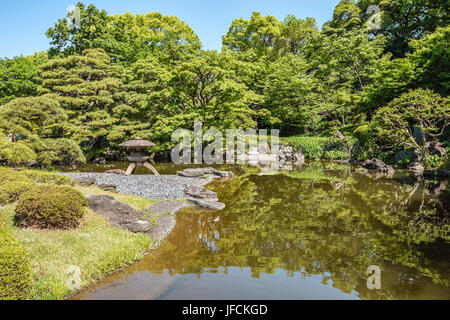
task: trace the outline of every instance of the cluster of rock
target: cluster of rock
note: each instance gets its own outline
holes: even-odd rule
[[[126,204],[116,200],[113,197],[105,195],[90,195],[86,197],[89,208],[101,216],[107,219],[111,225],[128,230],[134,233],[146,233],[154,239],[160,241],[166,237],[175,226],[176,222],[175,213],[184,208],[190,206],[189,202],[194,205],[210,210],[224,210],[225,204],[220,202],[216,193],[205,189],[195,184],[198,179],[194,178],[207,178],[210,180],[215,177],[218,178],[232,178],[234,173],[227,171],[221,171],[210,168],[200,168],[196,169],[188,169],[178,172],[179,176],[191,178],[186,180],[192,181],[192,185],[185,184],[184,189],[185,198],[189,201],[178,200],[160,201],[150,206],[147,210],[139,211]],[[116,189],[112,185],[107,185],[97,184],[96,179],[88,177],[76,178],[77,183],[82,186],[89,186],[96,185],[104,190],[111,191]],[[151,221],[149,217],[158,214],[156,221]]]
[[[205,189],[201,187],[197,186],[190,185],[186,185],[184,190],[187,200],[193,204],[199,207],[210,210],[222,210],[225,208],[225,204],[220,202],[216,193]],[[233,172],[229,171],[220,171],[210,167],[204,168],[186,169],[182,171],[177,172],[177,174],[184,177],[195,178],[207,178],[205,179],[222,178],[229,179],[234,177]]]
[[[194,186],[185,186],[185,192],[188,201],[195,205],[205,209],[211,210],[215,210],[219,211],[225,209],[225,204],[220,202],[216,193],[212,191],[207,190],[203,188]]]

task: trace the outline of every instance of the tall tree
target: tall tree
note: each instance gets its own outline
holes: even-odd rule
[[[6,103],[15,98],[37,95],[37,88],[38,84],[36,80],[37,70],[38,66],[47,61],[47,55],[44,51],[27,57],[16,57],[12,59],[0,59],[0,105]]]
[[[73,139],[79,142],[88,142],[88,146],[93,146],[109,133],[110,128],[118,121],[113,111],[115,107],[123,103],[119,94],[123,88],[124,68],[112,65],[109,56],[102,50],[98,49],[84,50],[83,55],[74,55],[63,58],[56,58],[41,66],[38,72],[41,83],[39,90],[42,94],[56,94],[56,99],[68,114],[70,125],[68,129]]]
[[[51,56],[60,55],[66,56],[76,54],[80,54],[87,49],[101,48],[110,55],[113,61],[129,65],[146,56],[162,52],[170,54],[175,60],[184,54],[192,53],[201,48],[201,44],[198,37],[191,28],[175,16],[165,16],[156,12],[143,15],[127,13],[120,15],[108,15],[106,11],[97,9],[93,4],[86,7],[83,3],[77,3],[80,13],[80,28],[70,28],[66,19],[61,19],[51,28],[47,32],[47,36],[52,39],[49,52]]]
[[[250,128],[255,126],[252,116],[254,112],[248,106],[261,98],[249,90],[243,83],[239,82],[226,56],[211,51],[202,53],[199,57],[194,57],[181,63],[167,64],[152,58],[140,63],[137,76],[145,88],[148,99],[146,103],[150,106],[148,119],[154,119],[154,124],[152,129],[154,138],[163,142],[170,141],[172,132],[178,128],[193,129],[195,121],[203,121],[204,127],[221,129],[236,128]]]
[[[386,51],[391,53],[396,57],[403,57],[413,49],[410,45],[410,41],[421,39],[427,35],[434,32],[436,28],[448,26],[450,22],[450,2],[447,0],[359,0],[357,5],[361,10],[361,14],[362,20],[367,21],[371,13],[367,13],[367,10],[370,5],[378,5],[381,11],[381,20],[380,29],[371,29],[372,35],[376,36],[382,34],[387,38]]]
[[[258,57],[264,57],[270,60],[274,60],[281,55],[289,53],[295,54],[299,54],[303,53],[304,48],[311,39],[314,34],[318,33],[316,22],[313,18],[299,19],[292,15],[288,15],[283,22],[272,16],[263,16],[258,12],[253,12],[251,19],[247,20],[241,18],[233,21],[228,33],[223,38],[223,45],[233,51],[240,53],[245,53],[252,52]]]

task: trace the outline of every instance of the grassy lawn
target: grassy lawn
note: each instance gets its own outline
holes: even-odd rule
[[[68,284],[71,274],[67,273],[71,266],[79,267],[81,271],[81,287],[86,287],[132,263],[143,258],[146,252],[154,246],[154,242],[145,234],[134,234],[128,231],[110,226],[107,221],[87,208],[80,226],[76,229],[68,231],[58,230],[21,229],[14,226],[13,222],[15,204],[3,208],[16,238],[28,252],[31,258],[34,283],[27,298],[35,300],[49,299],[54,300],[64,299],[68,295],[73,293],[77,290],[70,290]],[[118,200],[128,204],[139,210],[147,208],[152,202],[148,200],[138,197],[105,192],[95,187],[75,187],[85,195],[90,194],[101,194],[110,195]]]
[[[326,145],[331,137],[311,136],[306,136],[295,136],[287,137],[282,139],[282,143],[285,144],[292,145],[296,150],[301,149],[307,160],[321,159],[332,160],[342,160],[349,159],[350,155],[346,151],[331,148],[327,151]]]

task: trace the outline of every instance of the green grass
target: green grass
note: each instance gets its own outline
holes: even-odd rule
[[[113,227],[102,217],[87,209],[81,224],[78,228],[69,231],[55,230],[21,229],[14,226],[15,203],[0,209],[7,218],[10,228],[17,240],[30,255],[33,279],[33,283],[30,291],[26,298],[33,300],[61,300],[76,291],[69,289],[68,282],[71,275],[67,273],[71,266],[79,267],[81,271],[81,288],[87,287],[132,263],[142,259],[147,251],[154,247],[154,242],[147,234],[134,234],[126,230]],[[96,187],[84,187],[76,186],[75,188],[84,194],[109,195],[120,201],[128,204],[137,210],[147,209],[152,201],[134,196],[106,192]]]
[[[57,230],[21,229],[13,226],[14,204],[3,209],[9,219],[12,232],[20,243],[30,255],[33,278],[33,284],[27,298],[34,300],[60,300],[75,292],[69,289],[68,282],[70,276],[67,272],[70,266],[78,266],[81,271],[81,287],[86,287],[132,263],[142,259],[147,251],[152,248],[153,242],[146,234],[134,234],[126,230],[113,227],[104,219],[91,211],[87,210],[81,226],[76,229],[68,231]]]
[[[306,159],[311,160],[318,159],[335,160],[339,160],[348,159],[349,155],[347,152],[339,150],[325,150],[326,143],[329,141],[330,137],[299,136],[293,136],[291,137],[283,138],[282,140],[284,144],[292,145],[296,150],[301,149]]]

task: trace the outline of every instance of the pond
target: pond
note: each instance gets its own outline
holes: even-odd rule
[[[450,194],[447,181],[421,181],[405,173],[398,174],[392,179],[368,176],[350,165],[321,162],[307,162],[303,168],[280,172],[275,175],[261,175],[258,169],[244,166],[231,168],[237,174],[233,180],[210,184],[207,188],[218,193],[220,201],[226,203],[226,209],[219,212],[210,212],[192,208],[179,212],[175,229],[163,243],[138,263],[110,277],[77,295],[74,299],[450,299]],[[381,269],[381,289],[372,291],[367,286],[367,268],[373,264]],[[162,173],[172,173],[181,167],[169,165],[156,165]]]

